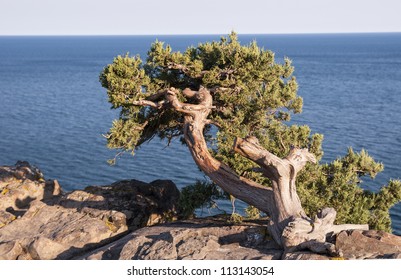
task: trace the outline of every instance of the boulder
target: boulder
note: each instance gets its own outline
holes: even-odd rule
[[[140,229],[116,241],[77,258],[78,259],[120,259],[127,260],[132,259],[139,260],[184,260],[188,259],[193,260],[230,260],[261,259],[268,260],[281,258],[282,252],[266,233],[265,221],[253,222],[246,222],[239,224],[232,224],[223,219],[216,217],[208,217],[210,218],[195,219],[186,221],[182,221],[159,225]]]
[[[10,182],[17,180],[24,180],[28,179],[32,181],[40,181],[40,179],[43,179],[43,173],[36,167],[32,165],[25,161],[17,161],[17,163],[13,166],[0,166],[0,188],[9,183]]]
[[[350,230],[352,231],[342,231],[337,235],[335,243],[337,249],[343,258],[348,259],[362,259],[401,258],[401,237],[381,231],[368,230],[370,231]]]
[[[53,180],[45,181],[42,172],[36,167],[31,165],[27,162],[18,161],[15,166],[0,166],[0,211],[6,211],[17,217],[22,215],[29,207],[31,202],[35,200],[41,200],[51,198],[61,194],[61,189],[57,181]],[[0,227],[5,226],[5,224],[0,217]]]
[[[23,163],[12,167],[0,167],[2,193],[0,197],[0,259],[68,259],[87,251],[96,248],[112,241],[131,230],[141,227],[175,219],[179,191],[171,181],[163,180],[158,180],[149,184],[135,180],[120,181],[106,186],[90,186],[84,189],[63,194],[57,181],[45,181],[41,172],[27,163]]]
[[[124,232],[127,228],[125,221],[125,215],[119,212],[110,210],[108,211],[86,208],[80,210],[74,209],[67,209],[59,205],[48,205],[41,201],[37,200],[31,203],[31,206],[24,216],[10,223],[6,226],[0,229],[0,258],[5,259],[46,259],[67,258],[72,256],[81,249],[95,245]],[[22,252],[16,248],[22,248]]]
[[[56,203],[65,208],[81,210],[87,208],[109,211],[112,210],[123,213],[126,217],[127,226],[132,230],[140,227],[147,226],[176,219],[178,208],[177,204],[180,194],[175,184],[169,180],[157,180],[150,183],[146,183],[136,180],[122,180],[106,186],[91,186],[87,187],[83,190],[77,190],[65,195]]]

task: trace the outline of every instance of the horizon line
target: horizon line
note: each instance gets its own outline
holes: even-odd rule
[[[186,33],[180,33],[172,34],[162,33],[158,34],[154,34],[0,34],[0,37],[70,37],[80,37],[78,36],[87,37],[99,37],[103,36],[106,37],[119,36],[123,37],[124,36],[225,36],[231,33],[192,33],[194,34]],[[288,33],[237,33],[238,36],[245,35],[339,35],[376,34],[394,34],[401,33],[401,31],[370,31],[354,32],[310,32]]]

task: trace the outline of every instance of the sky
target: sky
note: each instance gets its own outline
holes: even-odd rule
[[[401,32],[401,0],[242,0],[132,0],[0,0],[0,35],[107,35],[180,34],[226,34],[232,31],[242,34],[335,33],[376,32]]]

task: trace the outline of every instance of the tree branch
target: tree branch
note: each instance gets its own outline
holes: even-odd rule
[[[144,130],[147,125],[148,125],[149,121],[147,119],[143,124],[143,125],[133,128],[135,130],[140,130],[138,131]]]
[[[157,109],[161,109],[166,103],[170,104],[176,111],[186,114],[192,115],[196,112],[208,110],[216,108],[216,107],[212,105],[212,98],[209,91],[202,87],[199,91],[194,91],[188,88],[184,89],[182,92],[185,96],[190,98],[195,97],[198,99],[199,103],[197,104],[186,103],[179,101],[178,96],[177,98],[178,90],[173,88],[161,90],[154,94],[152,94],[143,99],[131,102],[132,105],[137,106],[149,106]],[[159,102],[155,102],[159,100]]]
[[[192,115],[195,113],[193,112],[208,110],[209,110],[216,107],[214,106],[210,106],[209,104],[205,104],[204,100],[200,97],[202,101],[198,104],[183,103],[178,100],[175,88],[170,88],[166,93],[166,99],[171,105],[174,109],[178,111],[187,114]]]
[[[210,124],[215,126],[219,128],[223,127],[222,126],[216,122],[212,120],[208,119],[207,118],[204,122],[204,124],[209,125],[210,125]]]
[[[214,94],[215,93],[219,91],[230,91],[230,90],[236,93],[239,93],[241,91],[241,87],[239,86],[236,86],[232,87],[214,87],[210,89],[210,92]]]
[[[184,65],[171,62],[170,62],[167,64],[167,68],[170,69],[177,70],[181,70],[183,72],[188,72],[189,70],[189,68],[188,67]]]
[[[233,147],[234,151],[247,158],[253,161],[262,167],[263,172],[268,178],[272,179],[273,175],[275,180],[279,176],[278,172],[278,168],[284,165],[283,160],[261,147],[256,137],[248,137],[244,139],[240,138],[236,138],[234,142],[234,146]]]
[[[164,88],[163,90],[159,90],[159,91],[153,94],[151,94],[144,99],[151,101],[156,101],[160,99],[164,98],[165,94],[166,94],[166,90]]]
[[[167,64],[167,69],[179,70],[183,73],[187,75],[190,70],[186,65],[179,64],[170,62],[170,63]],[[198,75],[193,78],[201,78],[205,75],[207,71],[203,71]]]
[[[167,69],[178,70],[182,71],[185,74],[189,74],[187,73],[191,70],[190,69],[188,66],[181,64],[171,62],[167,64]],[[226,78],[235,73],[235,69],[223,69],[219,72],[218,76],[221,78]],[[204,70],[200,72],[200,74],[195,76],[194,78],[203,78],[207,72],[210,72],[208,70]]]
[[[162,107],[162,104],[153,102],[148,100],[142,99],[143,100],[133,101],[132,103],[133,105],[138,106],[148,106],[159,109],[160,108]]]
[[[189,88],[185,88],[182,92],[184,96],[186,96],[188,98],[192,98],[196,96],[198,92],[196,91],[194,91]]]
[[[285,158],[292,166],[294,168],[295,174],[294,176],[305,166],[307,162],[317,163],[317,161],[314,155],[307,150],[309,149],[303,149],[295,147],[292,147],[290,152],[286,158]]]

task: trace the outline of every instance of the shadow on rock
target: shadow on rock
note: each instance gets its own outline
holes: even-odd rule
[[[135,180],[120,181],[106,186],[91,186],[68,193],[63,193],[57,181],[44,180],[42,173],[35,167],[26,162],[20,162],[13,166],[6,166],[0,167],[0,259],[68,259],[110,242],[138,228],[175,219],[179,192],[173,182],[166,180],[158,180],[150,183],[146,183]]]
[[[213,217],[207,217],[185,221],[181,221],[157,225],[140,229],[127,235],[120,239],[79,257],[76,259],[96,259],[153,260],[182,260],[189,259],[193,260],[214,259],[218,260],[231,259],[241,260],[244,259],[280,259],[282,252],[266,233],[266,226],[253,222],[245,222],[241,224],[236,224],[228,223],[225,219]]]

